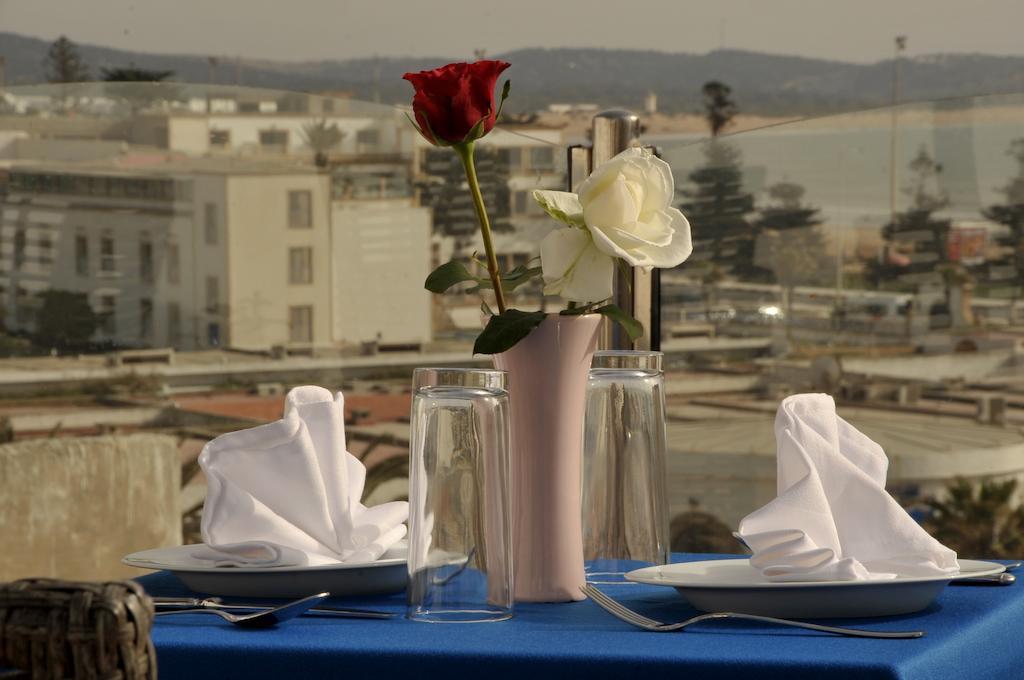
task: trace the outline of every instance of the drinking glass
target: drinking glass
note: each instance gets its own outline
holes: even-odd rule
[[[411,420],[410,463],[408,586],[408,619],[431,622],[478,622],[506,620],[512,616],[514,593],[510,526],[509,453],[510,441],[507,372],[496,370],[421,368],[414,371]]]
[[[668,563],[669,554],[669,533],[666,484],[666,423],[662,353],[647,351],[598,351],[593,358],[588,382],[583,473],[583,520],[585,569],[588,583],[622,583],[625,572],[641,567]]]

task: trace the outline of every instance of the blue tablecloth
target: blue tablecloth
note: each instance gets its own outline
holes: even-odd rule
[[[916,615],[831,622],[881,630],[924,629],[928,636],[914,640],[879,640],[844,638],[804,631],[737,622],[713,622],[681,633],[657,634],[635,629],[614,618],[589,601],[553,605],[519,604],[511,621],[482,624],[424,624],[401,619],[375,620],[304,617],[270,630],[239,630],[209,615],[185,615],[158,619],[153,632],[161,679],[212,679],[412,677],[514,677],[528,680],[625,677],[641,671],[657,677],[702,678],[810,678],[830,680],[876,678],[923,679],[1024,678],[1024,587],[1019,584],[1006,587],[949,587],[929,609]],[[623,584],[601,587],[633,608],[664,621],[680,620],[696,613],[672,589]],[[152,595],[189,595],[175,576],[160,572],[139,579]],[[386,597],[337,599],[334,603],[404,612],[404,595]],[[706,559],[707,555],[675,555],[675,561]]]

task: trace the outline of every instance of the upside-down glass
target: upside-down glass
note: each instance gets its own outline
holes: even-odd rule
[[[669,536],[666,482],[666,430],[664,382],[661,353],[644,351],[598,351],[593,359],[588,383],[583,474],[583,521],[585,566],[588,583],[621,583],[624,573],[636,568],[667,563],[669,554]]]
[[[430,622],[477,622],[505,620],[512,616],[514,588],[511,551],[509,469],[509,406],[506,372],[495,370],[424,368],[414,371],[410,447],[410,484],[408,618]]]

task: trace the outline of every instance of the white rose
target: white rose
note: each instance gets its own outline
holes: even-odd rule
[[[674,267],[682,263],[692,252],[690,226],[684,215],[670,204],[674,196],[674,182],[669,165],[646,150],[632,147],[599,166],[580,187],[578,195],[568,192],[534,191],[534,197],[549,214],[572,227],[586,228],[596,249],[609,256],[621,258],[631,265],[646,269]],[[582,245],[563,238],[565,247]],[[549,278],[545,268],[545,282]]]
[[[557,295],[567,300],[579,302],[596,302],[612,297],[612,278],[615,260],[597,249],[591,236],[586,230],[577,228],[559,228],[548,234],[541,242],[540,251],[543,279],[545,283],[544,294]]]

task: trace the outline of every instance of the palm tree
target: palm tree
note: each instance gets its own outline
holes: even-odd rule
[[[725,127],[730,124],[738,109],[731,97],[732,91],[728,85],[718,81],[710,81],[703,84],[702,91],[704,97],[705,115],[709,125],[712,136],[717,137]]]
[[[924,502],[931,509],[932,515],[925,523],[925,527],[938,540],[963,555],[1003,558],[1018,557],[1024,548],[1024,508],[1013,502],[1018,480],[1012,479],[1005,481],[987,480],[975,485],[963,478],[957,478],[948,485],[944,499],[930,498]]]
[[[306,143],[314,152],[314,162],[317,167],[326,167],[328,163],[327,153],[337,147],[344,137],[344,133],[339,129],[336,123],[327,124],[326,118],[303,125],[302,134]]]

